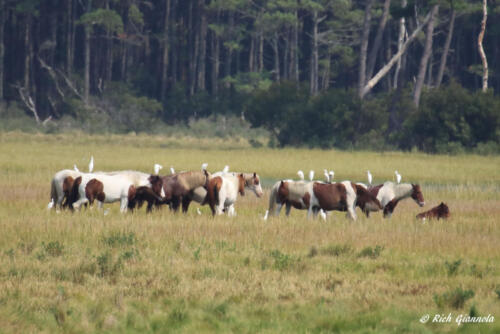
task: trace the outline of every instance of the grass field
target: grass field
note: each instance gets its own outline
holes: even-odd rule
[[[429,333],[433,332],[500,333],[500,157],[427,155],[419,153],[381,153],[286,149],[282,150],[254,149],[242,140],[198,140],[140,136],[32,135],[0,132],[0,332],[265,332]],[[208,162],[210,171],[220,170],[227,163],[233,170],[258,172],[267,187],[277,179],[295,177],[296,171],[314,169],[320,179],[323,168],[334,169],[336,180],[365,181],[367,168],[373,173],[375,182],[392,181],[395,168],[403,175],[403,181],[421,183],[428,209],[444,201],[449,205],[452,217],[449,221],[421,223],[413,218],[423,210],[410,200],[401,203],[391,220],[383,220],[379,212],[366,219],[358,212],[357,222],[346,221],[344,213],[332,213],[326,222],[306,220],[304,211],[294,211],[289,219],[283,217],[262,221],[268,198],[258,199],[249,193],[236,203],[237,218],[211,217],[208,207],[201,207],[203,215],[197,216],[194,205],[187,215],[173,215],[166,209],[147,215],[143,211],[121,216],[117,205],[107,205],[112,209],[107,216],[97,210],[72,214],[47,212],[51,177],[56,171],[76,165],[85,171],[90,155],[95,156],[95,170],[133,169],[151,172],[154,162],[181,170],[198,170],[202,162]],[[463,315],[495,316],[494,323],[456,325],[455,317]],[[434,314],[450,314],[452,323],[432,323]],[[431,318],[426,324],[419,321],[427,313]]]

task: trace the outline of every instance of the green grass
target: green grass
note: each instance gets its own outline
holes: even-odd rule
[[[470,314],[500,316],[499,280],[500,246],[500,158],[469,155],[443,156],[391,152],[385,153],[253,148],[239,141],[212,142],[201,140],[141,136],[31,135],[16,133],[0,133],[0,327],[2,332],[275,332],[427,333],[434,332],[494,333],[500,331],[500,323],[455,325],[419,322],[423,314]],[[357,222],[346,221],[344,213],[333,212],[326,222],[307,220],[303,211],[293,210],[290,218],[281,217],[263,222],[262,217],[267,206],[267,195],[261,200],[249,193],[236,203],[237,218],[211,217],[209,207],[201,207],[202,215],[198,216],[193,207],[187,215],[173,215],[165,209],[146,216],[144,211],[121,215],[117,205],[106,205],[112,210],[105,216],[96,209],[74,214],[47,212],[51,176],[57,171],[77,165],[85,171],[90,155],[94,155],[96,170],[133,169],[151,171],[155,162],[181,170],[199,169],[202,162],[208,162],[210,171],[220,170],[226,163],[234,170],[255,171],[263,177],[265,187],[280,178],[294,177],[297,170],[315,169],[320,178],[323,168],[334,169],[336,180],[365,181],[368,168],[378,183],[392,178],[395,168],[403,175],[403,181],[421,183],[428,208],[444,201],[450,206],[451,220],[420,223],[413,217],[423,210],[410,200],[400,203],[391,220],[384,220],[378,212],[366,220],[359,211]]]

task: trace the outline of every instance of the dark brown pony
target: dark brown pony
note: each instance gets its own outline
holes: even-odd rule
[[[206,187],[210,176],[210,174],[206,171],[194,171],[175,174],[162,177],[163,183],[163,188],[165,196],[161,204],[169,204],[172,210],[177,211],[182,201],[182,208],[183,212],[187,212],[188,207],[191,200],[190,193],[198,187]]]
[[[450,217],[450,214],[448,206],[444,203],[442,201],[439,205],[427,211],[421,213],[416,216],[417,219],[427,220],[434,219],[446,219]]]
[[[128,208],[132,210],[136,207],[141,208],[144,202],[148,202],[147,209],[148,213],[152,211],[153,205],[158,205],[164,200],[161,196],[161,192],[163,185],[163,178],[157,175],[151,175],[148,179],[151,186],[142,186],[136,188],[132,197],[129,197]]]

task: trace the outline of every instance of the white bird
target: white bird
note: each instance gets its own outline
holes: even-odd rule
[[[103,212],[104,216],[105,216],[109,213],[110,209],[108,208],[109,209],[105,209]]]
[[[315,172],[313,171],[315,170],[310,170],[309,175],[309,180],[312,181],[313,181]]]
[[[201,212],[199,208],[196,208],[198,216],[199,215],[201,215]]]
[[[298,175],[300,180],[304,180],[304,174],[302,170],[300,170],[297,172],[297,176]]]
[[[80,172],[75,163],[74,165],[74,169],[76,172]]]
[[[269,210],[266,210],[265,215],[264,214],[263,220],[267,220],[268,218]]]
[[[175,174],[175,170],[171,165],[170,170],[171,174]]]
[[[329,175],[327,170],[325,168],[324,170],[324,175],[327,183],[330,183],[330,175]]]
[[[229,166],[228,165],[224,165],[226,166],[224,167],[222,172],[224,173],[228,173],[229,169]]]
[[[333,170],[332,169],[329,173],[330,179],[330,183],[333,182],[334,177],[334,173],[335,174]]]
[[[368,169],[367,172],[367,176],[368,182],[371,186],[372,182],[372,175]]]
[[[54,205],[55,203],[53,198],[52,198],[50,203],[48,204],[47,209],[51,209]]]
[[[92,173],[94,166],[94,159],[92,155],[89,163],[89,173]]]
[[[208,163],[203,163],[201,167],[201,170],[204,171],[207,169],[208,165]]]
[[[325,222],[327,217],[325,211],[322,209],[320,209],[319,214],[321,218],[322,218]]]
[[[154,171],[155,175],[158,175],[160,170],[164,167],[159,164],[155,163],[154,166]]]
[[[402,178],[400,174],[399,174],[397,170],[395,172],[396,178],[398,185],[401,181],[401,177]]]

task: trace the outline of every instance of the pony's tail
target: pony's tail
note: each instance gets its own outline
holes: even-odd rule
[[[275,213],[276,206],[277,202],[277,199],[278,187],[272,187],[269,198],[269,215],[274,215]]]
[[[82,181],[82,177],[80,176],[75,179],[68,197],[67,200],[67,205],[69,206],[70,210],[73,210],[73,203],[75,203],[79,198],[79,187]]]
[[[49,204],[49,209],[57,205],[58,198],[57,194],[56,185],[56,181],[54,177],[51,182],[51,191],[50,196],[51,202],[50,202],[52,205]]]
[[[214,202],[218,207],[219,203],[219,193],[217,184],[214,184],[213,189]]]

